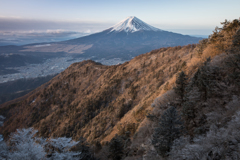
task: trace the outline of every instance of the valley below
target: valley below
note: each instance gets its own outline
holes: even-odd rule
[[[21,61],[18,65],[16,62],[14,67],[4,67],[4,71],[5,72],[1,71],[0,78],[0,104],[1,104],[7,101],[15,99],[28,93],[37,87],[48,81],[45,80],[50,80],[49,77],[53,77],[68,68],[71,64],[89,59],[94,57],[87,58],[83,58],[75,57],[71,55],[67,54],[63,55],[58,56],[50,57],[40,57],[42,60],[32,64],[28,63],[21,64]],[[120,58],[106,59],[102,58],[100,59],[96,59],[96,61],[105,65],[114,65],[126,62]],[[5,58],[10,59],[16,55],[13,54],[2,54]],[[20,55],[16,54],[17,56],[21,56],[27,59],[29,54],[23,55],[24,51]],[[15,86],[16,89],[12,89],[10,86]],[[21,85],[26,87],[16,87]],[[38,56],[33,58],[38,59]],[[13,60],[8,60],[11,61]]]
[[[0,83],[3,83],[20,79],[25,79],[41,77],[45,77],[45,76],[57,74],[63,71],[73,63],[78,62],[89,59],[94,59],[94,55],[93,57],[84,57],[82,58],[66,54],[64,56],[62,55],[58,57],[59,56],[52,57],[48,59],[43,56],[44,57],[41,57],[42,61],[38,63],[32,63],[34,64],[28,63],[20,64],[16,66],[13,67],[9,66],[5,67],[3,63],[2,66],[3,67],[5,72],[2,71],[0,75]],[[123,60],[120,58],[116,58],[108,59],[102,58],[100,59],[95,59],[95,61],[101,63],[105,65],[114,65],[122,63],[123,63],[127,60]],[[2,56],[4,56],[8,58],[9,59],[14,56],[14,54],[9,55],[5,54],[7,55],[2,54]],[[21,56],[22,56],[26,59],[28,58],[27,56],[29,53],[26,55],[20,55],[16,54],[16,55]],[[13,71],[13,73],[10,72]],[[37,58],[39,57],[34,57]]]

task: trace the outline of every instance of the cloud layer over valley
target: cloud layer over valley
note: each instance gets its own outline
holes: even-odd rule
[[[96,32],[100,31],[112,25],[113,24],[103,23],[89,22],[57,21],[35,20],[31,19],[13,18],[0,17],[0,46],[7,45],[22,45],[32,43],[50,42],[61,41],[80,37]]]

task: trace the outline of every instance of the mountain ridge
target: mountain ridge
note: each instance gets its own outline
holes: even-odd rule
[[[237,19],[232,22],[225,22],[224,26],[213,33],[209,38],[192,45],[162,48],[137,56],[130,61],[120,65],[106,66],[90,60],[73,64],[50,81],[18,101],[6,103],[0,106],[0,113],[5,117],[4,126],[0,128],[0,133],[6,137],[17,128],[24,128],[33,127],[39,131],[39,135],[45,137],[59,137],[64,136],[76,139],[83,137],[91,144],[102,148],[94,154],[101,159],[109,159],[109,142],[117,139],[124,144],[123,159],[161,159],[158,146],[152,143],[152,136],[159,126],[159,121],[166,110],[173,105],[182,117],[186,131],[182,139],[178,139],[181,143],[170,144],[173,148],[166,159],[176,159],[175,156],[182,157],[191,156],[191,153],[199,153],[201,157],[208,156],[215,157],[215,152],[222,155],[232,155],[232,148],[239,145],[239,128],[230,127],[230,122],[236,117],[239,121],[240,82],[240,23]],[[181,72],[185,73],[182,83],[186,87],[181,94],[175,91],[177,81]],[[207,146],[203,147],[195,138],[205,139]],[[217,133],[223,133],[226,127],[230,129],[220,139]],[[225,152],[216,152],[216,145],[221,147]],[[232,128],[237,136],[232,138]],[[234,150],[234,154],[239,152]]]

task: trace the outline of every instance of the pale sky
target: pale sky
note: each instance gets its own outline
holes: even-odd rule
[[[160,0],[0,0],[0,32],[9,31],[44,31],[55,30],[72,31],[92,33],[100,31],[110,27],[129,16],[135,16],[147,23],[153,26],[161,29],[185,34],[196,35],[210,35],[216,26],[221,26],[220,23],[226,19],[231,20],[240,18],[240,0]]]

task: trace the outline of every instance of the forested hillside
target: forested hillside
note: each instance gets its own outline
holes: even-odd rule
[[[104,159],[192,159],[239,159],[240,155],[239,119],[240,83],[240,20],[222,22],[222,28],[216,28],[212,35],[196,44],[158,49],[136,57],[130,61],[123,64],[112,66],[105,66],[89,60],[74,64],[48,82],[27,95],[18,101],[10,102],[1,105],[0,110],[1,115],[5,117],[4,124],[0,131],[6,140],[11,132],[15,132],[17,128],[26,128],[33,127],[39,131],[38,135],[44,137],[72,137],[77,142],[81,137],[85,138],[97,158]]]

